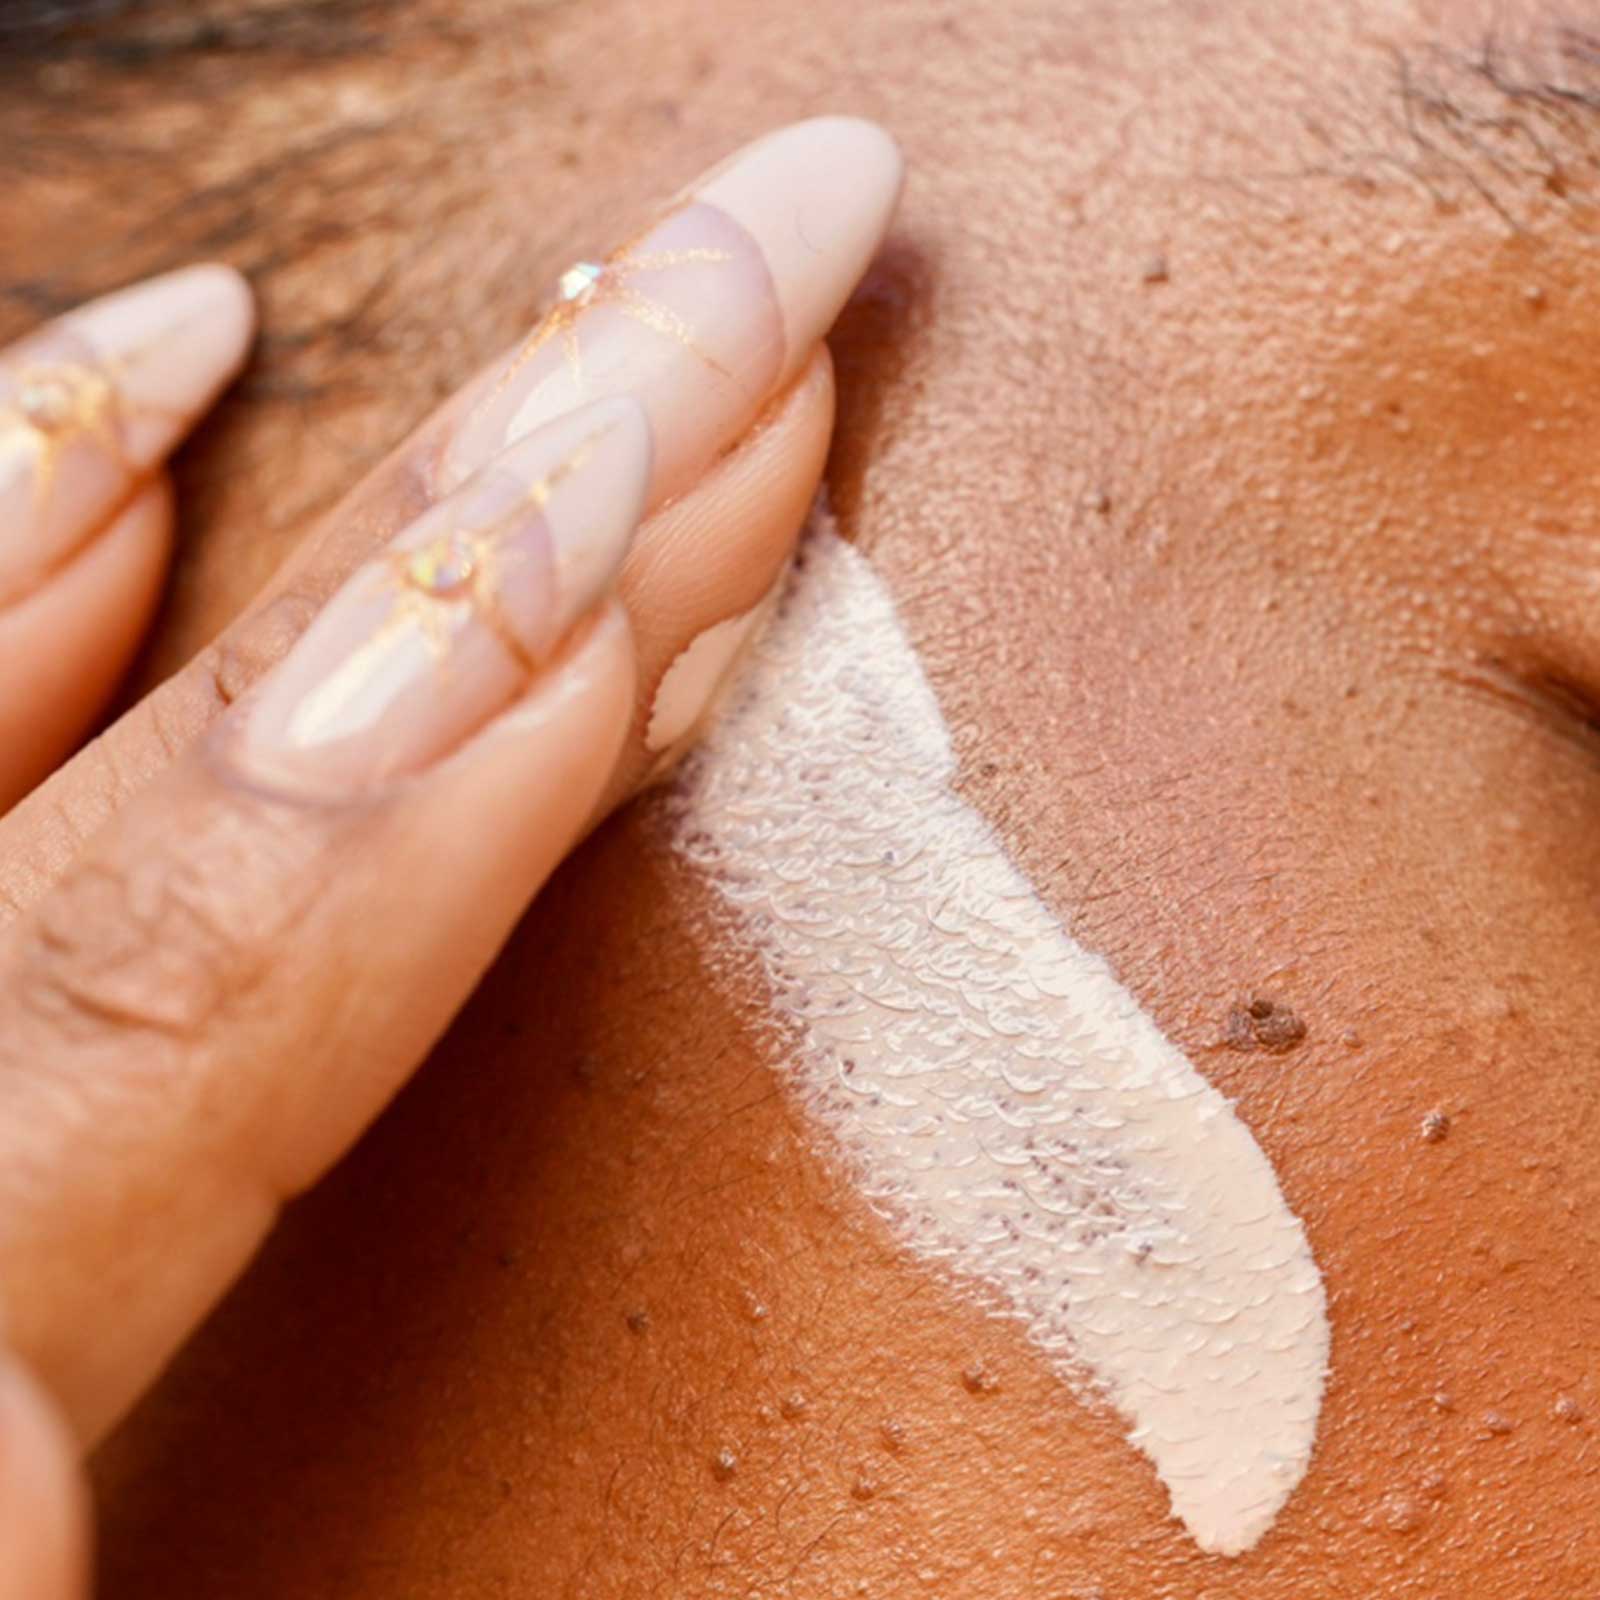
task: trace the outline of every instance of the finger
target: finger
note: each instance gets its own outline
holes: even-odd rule
[[[15,1362],[0,1353],[0,1600],[78,1600],[87,1593],[87,1523],[86,1502],[67,1431],[50,1403]]]
[[[0,947],[0,1279],[19,1287],[10,1336],[88,1438],[126,1406],[248,1258],[285,1198],[311,1183],[370,1120],[447,1024],[536,890],[582,830],[610,773],[634,703],[633,658],[624,612],[607,599],[641,504],[649,468],[649,429],[636,405],[617,400],[588,407],[529,437],[354,573],[279,665],[189,754],[128,805]]]
[[[748,148],[690,188],[656,228],[622,250],[587,284],[576,279],[520,350],[476,379],[359,487],[254,608],[189,667],[148,698],[0,826],[0,891],[15,906],[42,893],[85,836],[193,740],[284,650],[349,567],[496,448],[572,403],[577,387],[569,361],[579,362],[585,394],[635,394],[649,407],[660,436],[647,504],[656,512],[640,534],[625,591],[630,611],[640,618],[640,706],[624,747],[617,793],[636,783],[660,757],[647,738],[656,688],[699,636],[747,610],[777,577],[815,480],[796,450],[775,443],[784,429],[824,441],[832,414],[831,379],[817,345],[873,254],[896,204],[901,178],[899,153],[881,130],[851,119],[829,118],[784,129]],[[699,484],[719,464],[751,487],[768,471],[760,515],[700,523],[689,484]],[[678,564],[650,558],[657,543],[695,544],[703,581],[656,593]],[[701,504],[729,505],[724,492]]]
[[[64,316],[0,354],[0,725],[8,735],[0,775],[0,807],[47,771],[98,708],[123,669],[154,607],[156,573],[167,559],[171,510],[164,493],[143,493],[156,470],[236,371],[249,341],[254,316],[247,287],[231,269],[206,265],[174,273],[96,300]]]
[[[632,621],[640,667],[640,695],[632,728],[605,798],[607,810],[666,768],[692,739],[778,585],[815,497],[825,464],[834,415],[833,363],[822,345],[777,409],[691,491],[659,512],[630,554],[620,589]]]
[[[144,484],[96,537],[44,583],[0,612],[0,716],[0,808],[29,790],[68,753],[98,712],[137,648],[157,601],[170,553],[173,517],[171,485],[163,473]]]

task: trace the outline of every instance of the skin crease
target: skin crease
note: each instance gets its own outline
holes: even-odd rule
[[[1226,6],[1008,0],[944,12],[925,2],[548,7],[415,4],[390,51],[280,71],[267,58],[200,56],[185,82],[73,63],[2,103],[0,135],[47,103],[124,146],[70,180],[37,161],[0,198],[12,295],[0,338],[60,304],[192,254],[218,251],[259,273],[267,341],[242,393],[179,467],[185,556],[147,680],[176,664],[244,601],[309,521],[434,400],[515,332],[560,266],[636,222],[655,196],[763,126],[829,107],[881,117],[906,147],[912,182],[893,242],[834,337],[841,413],[829,480],[835,512],[895,595],[958,745],[964,789],[1078,940],[1099,952],[1253,1129],[1309,1235],[1329,1290],[1334,1359],[1312,1472],[1260,1547],[1231,1563],[1198,1552],[1115,1418],[1073,1397],[1020,1339],[898,1254],[784,1100],[759,1033],[760,992],[733,1001],[705,970],[707,896],[669,857],[649,801],[607,827],[556,881],[422,1077],[332,1181],[295,1208],[257,1266],[98,1461],[103,1592],[117,1596],[751,1595],[1313,1600],[1332,1594],[1513,1600],[1583,1592],[1600,1566],[1600,1170],[1595,1161],[1600,766],[1593,370],[1596,115],[1509,101],[1466,69],[1485,32],[1478,5]],[[178,148],[212,117],[215,133],[139,191],[139,140]],[[1274,1051],[1238,1012],[1257,997],[1299,1015]],[[351,315],[379,332],[357,352],[312,330]],[[198,177],[217,187],[163,226],[152,221]]]

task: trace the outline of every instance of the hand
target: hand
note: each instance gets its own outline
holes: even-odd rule
[[[561,297],[519,351],[473,380],[353,493],[228,633],[0,820],[0,1267],[11,1358],[0,1377],[0,1600],[49,1600],[81,1589],[85,1563],[70,1441],[91,1442],[123,1412],[244,1265],[286,1201],[337,1161],[443,1031],[540,885],[591,825],[680,749],[707,707],[738,628],[779,579],[821,473],[833,408],[824,333],[878,244],[899,188],[899,157],[870,125],[833,119],[795,126],[711,173],[633,245],[564,277]],[[0,799],[17,801],[71,745],[119,675],[149,618],[171,538],[172,496],[161,464],[241,363],[253,321],[246,286],[227,269],[200,266],[74,311],[0,359],[0,688]]]

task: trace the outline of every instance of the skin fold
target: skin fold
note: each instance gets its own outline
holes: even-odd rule
[[[1077,940],[1098,951],[1250,1126],[1307,1230],[1328,1287],[1334,1358],[1312,1470],[1262,1545],[1232,1562],[1199,1553],[1114,1415],[1060,1384],[1019,1335],[899,1253],[784,1095],[758,989],[713,977],[709,898],[668,854],[656,804],[631,806],[559,874],[419,1080],[329,1181],[295,1207],[253,1270],[96,1461],[103,1593],[109,1596],[735,1595],[1185,1600],[1578,1595],[1600,1569],[1600,1166],[1598,1162],[1600,643],[1595,621],[1595,193],[1600,81],[1580,10],[1374,0],[1366,6],[1015,0],[945,10],[922,0],[551,5],[420,0],[350,12],[284,1],[135,11],[4,69],[0,138],[19,155],[1,206],[0,339],[101,289],[205,253],[243,267],[262,295],[263,347],[236,395],[178,465],[180,568],[140,684],[171,672],[245,604],[328,504],[521,327],[564,265],[637,225],[655,197],[763,127],[825,109],[876,116],[902,141],[912,177],[893,238],[832,339],[839,415],[827,481],[836,518],[892,589],[956,739],[963,789]]]

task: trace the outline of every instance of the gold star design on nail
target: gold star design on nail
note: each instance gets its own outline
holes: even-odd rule
[[[648,238],[675,213],[693,202],[687,199],[657,219],[645,232],[621,246],[600,263],[578,262],[558,279],[558,299],[528,336],[488,398],[496,397],[544,346],[557,340],[580,393],[583,385],[582,361],[576,326],[586,310],[601,304],[614,304],[625,316],[682,345],[724,378],[732,374],[700,345],[691,326],[680,314],[642,291],[634,281],[639,276],[690,263],[726,263],[733,259],[732,253],[712,246],[650,251],[642,248]]]
[[[415,627],[431,654],[443,663],[455,638],[474,615],[482,619],[516,661],[531,673],[537,665],[502,610],[499,598],[507,568],[529,557],[510,543],[525,526],[528,510],[543,510],[557,485],[584,466],[601,434],[597,431],[580,441],[570,454],[483,528],[472,530],[451,526],[422,545],[390,552],[388,580],[394,591],[394,606],[378,636],[383,638],[410,625]]]
[[[29,361],[14,368],[7,375],[11,392],[0,406],[0,454],[22,448],[35,456],[34,496],[36,512],[53,488],[62,455],[75,443],[86,438],[100,445],[113,460],[122,459],[118,428],[122,408],[117,384],[103,368],[74,362]]]

